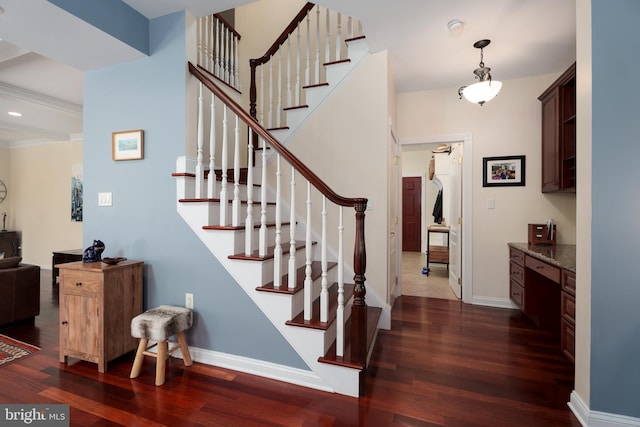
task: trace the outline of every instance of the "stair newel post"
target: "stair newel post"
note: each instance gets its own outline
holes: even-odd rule
[[[247,179],[247,214],[245,224],[245,255],[248,256],[252,253],[253,243],[253,229],[254,225],[253,214],[253,170],[254,148],[254,140],[253,131],[249,126],[248,133],[248,151],[247,160],[248,164]]]
[[[203,152],[204,128],[204,122],[203,115],[204,117],[203,100],[203,84],[200,82],[198,101],[198,114],[197,137],[197,152],[195,190],[195,197],[200,198],[204,197],[204,175]]]
[[[328,322],[328,309],[329,305],[328,290],[327,263],[327,221],[326,198],[324,195],[322,201],[322,209],[321,216],[322,220],[321,227],[322,240],[321,245],[321,283],[320,306],[320,322]]]
[[[207,198],[216,198],[217,182],[215,171],[215,161],[216,139],[216,110],[215,95],[211,92],[210,117],[209,149],[210,153],[209,164],[209,173],[207,183]]]
[[[234,158],[233,162],[234,168],[234,195],[232,205],[232,226],[236,227],[239,225],[240,209],[241,205],[240,196],[240,136],[239,119],[238,115],[235,115],[234,142]]]
[[[227,182],[228,174],[228,143],[227,126],[228,122],[227,117],[227,107],[225,104],[223,109],[222,134],[222,149],[221,156],[222,154],[221,169],[222,169],[221,176],[222,174],[220,197],[220,221],[219,225],[223,226],[227,225],[228,209],[228,195],[227,188],[228,180]]]
[[[311,268],[312,263],[311,259],[312,255],[311,224],[311,210],[312,206],[311,195],[311,184],[307,181],[306,219],[305,248],[305,262],[306,266],[305,269],[304,292],[304,320],[311,320],[312,316],[312,300],[313,296],[312,287],[312,266]]]
[[[255,119],[257,119],[257,102],[256,73],[257,63],[255,59],[250,59],[250,74],[249,105],[249,112],[251,116]]]
[[[295,209],[295,191],[296,187],[295,176],[295,167],[292,166],[290,187],[290,214],[289,218],[290,222],[290,245],[288,269],[288,289],[294,289],[296,285],[296,256],[295,233],[295,224],[296,220]]]
[[[267,152],[266,141],[262,138],[262,151],[261,174],[262,172],[261,181],[261,212],[259,236],[259,256],[264,257],[267,252],[267,224],[266,226],[267,218]]]
[[[366,342],[367,328],[367,309],[365,300],[366,290],[365,284],[366,256],[365,238],[364,234],[365,230],[365,212],[367,203],[367,199],[358,199],[355,205],[356,215],[355,245],[354,250],[354,279],[355,283],[352,309],[351,316],[351,356],[353,360],[366,366],[367,346]]]
[[[344,332],[345,327],[344,310],[344,238],[343,207],[339,205],[338,247],[338,301],[336,325],[337,325],[336,346],[336,355],[340,357],[344,356]]]
[[[273,281],[274,288],[280,288],[282,281],[282,257],[281,234],[281,204],[280,200],[281,196],[281,169],[280,165],[281,157],[279,153],[276,156],[276,189],[275,226],[275,237],[274,260],[274,268],[273,272],[274,276]]]

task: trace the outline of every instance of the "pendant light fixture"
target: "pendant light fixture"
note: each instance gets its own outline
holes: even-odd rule
[[[470,102],[477,103],[482,106],[485,102],[489,101],[495,97],[501,89],[502,83],[499,81],[492,80],[489,67],[485,67],[483,60],[483,49],[490,44],[491,41],[487,39],[483,39],[474,43],[473,47],[480,49],[480,59],[479,68],[475,69],[473,72],[479,81],[469,86],[463,86],[459,88],[458,92],[460,99],[464,98]]]

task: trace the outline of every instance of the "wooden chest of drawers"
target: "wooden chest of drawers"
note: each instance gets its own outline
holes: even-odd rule
[[[98,364],[98,370],[102,373],[106,371],[108,362],[136,348],[137,340],[130,335],[131,319],[142,312],[142,293],[143,261],[126,261],[112,267],[101,262],[89,263],[75,262],[56,265],[60,272],[60,297],[59,301],[60,331],[60,361],[66,364],[68,356]]]

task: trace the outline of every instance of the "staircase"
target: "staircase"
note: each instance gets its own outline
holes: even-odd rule
[[[189,70],[199,85],[199,113],[197,158],[180,157],[176,164],[177,209],[182,218],[285,338],[310,368],[311,382],[318,388],[352,396],[365,395],[366,367],[376,339],[381,308],[367,306],[365,280],[366,256],[364,229],[366,198],[348,198],[338,195],[285,148],[285,143],[368,53],[363,36],[347,41],[347,57],[327,64],[325,73],[314,73],[327,78],[324,82],[304,85],[295,99],[299,104],[283,108],[276,127],[266,128],[230,98],[210,77],[210,73],[190,63]],[[251,96],[255,116],[255,105],[269,106],[273,102]],[[353,236],[353,252],[344,245],[345,231]],[[354,219],[344,220],[344,207],[355,209]],[[205,116],[209,118],[209,146],[205,147]],[[203,99],[210,96],[211,101],[207,110]],[[345,283],[344,277],[353,277],[353,283]],[[251,66],[254,71],[259,61],[252,60]],[[209,153],[209,162],[205,164],[205,151]],[[313,8],[307,4],[304,16]],[[351,255],[354,264],[345,261]],[[251,94],[257,93],[252,84]]]

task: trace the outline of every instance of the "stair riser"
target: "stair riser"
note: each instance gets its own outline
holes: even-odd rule
[[[292,314],[291,318],[295,317],[304,310],[304,292],[298,292],[293,296],[292,303]],[[313,281],[312,290],[312,299],[314,300],[319,297],[321,292],[322,278],[320,277]],[[328,287],[332,284],[337,281],[337,268],[331,268],[327,273],[327,277]]]
[[[195,177],[189,176],[185,177],[176,177],[177,189],[177,199],[188,199],[201,198],[196,196],[195,192],[196,182]],[[259,187],[254,187],[252,194],[252,198],[254,202],[254,206],[260,204],[261,198],[261,192]],[[238,188],[239,190],[239,198],[243,201],[247,201],[247,188],[246,184],[240,184]],[[233,182],[228,182],[227,191],[228,199],[233,201],[235,188]],[[220,198],[221,182],[216,182],[215,193],[215,198]],[[205,178],[204,183],[204,194],[202,198],[207,198],[207,181]]]

